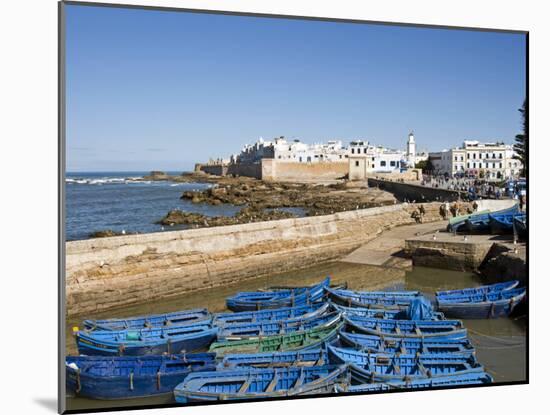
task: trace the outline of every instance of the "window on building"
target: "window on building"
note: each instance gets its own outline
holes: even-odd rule
[[[502,153],[499,153],[499,158],[502,159],[503,157]]]
[[[390,166],[395,167],[396,166],[396,162],[394,161],[390,161]]]
[[[502,168],[502,164],[500,161],[499,166],[499,168]]]
[[[464,161],[464,157],[462,155],[460,158],[460,161]]]
[[[455,161],[458,161],[458,157],[456,155],[454,158]]]
[[[351,150],[352,155],[353,154],[355,154],[355,150],[353,147]]]
[[[493,160],[494,159],[496,158],[496,154],[494,152],[492,155]]]
[[[476,159],[476,153],[473,153],[473,159]]]
[[[355,161],[355,166],[358,167],[359,167],[359,161]]]
[[[367,152],[367,148],[364,148],[363,151],[365,155]]]
[[[386,165],[386,161],[380,161],[380,165],[381,167],[385,167]]]

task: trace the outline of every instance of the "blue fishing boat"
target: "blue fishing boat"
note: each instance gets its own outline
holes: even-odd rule
[[[395,355],[373,354],[352,349],[346,349],[329,346],[327,348],[329,361],[333,364],[349,364],[351,379],[356,384],[393,381],[407,381],[419,379],[433,378],[442,376],[459,375],[484,372],[483,366],[478,363],[473,355],[439,354],[417,355]]]
[[[467,332],[460,320],[443,320],[439,321],[435,320],[388,320],[367,318],[351,315],[343,317],[346,327],[350,330],[372,335],[383,336],[418,338],[422,338],[443,337],[448,339],[453,338],[463,338]]]
[[[325,290],[328,296],[333,303],[349,307],[377,308],[408,309],[412,300],[420,296],[418,291],[407,292],[403,291],[392,293],[394,292],[366,292],[338,289],[333,289],[326,287]]]
[[[216,339],[218,328],[207,324],[202,325],[179,326],[164,328],[151,328],[135,330],[111,331],[75,331],[75,337],[79,353],[85,355],[122,356],[132,356],[168,354],[176,354],[197,351],[207,347]]]
[[[347,385],[343,383],[336,385],[337,392],[348,392],[355,393],[379,391],[386,391],[400,389],[423,389],[444,388],[474,385],[485,385],[493,382],[493,378],[487,372],[476,372],[460,375],[454,375],[423,379],[417,379],[405,381],[392,381],[381,383],[369,383],[357,385]]]
[[[313,304],[295,307],[290,307],[274,309],[269,309],[257,311],[222,313],[217,313],[213,315],[213,325],[222,326],[230,324],[243,323],[251,323],[269,321],[276,321],[300,318],[305,317],[314,313],[322,314],[328,310],[330,304],[321,302]]]
[[[514,217],[514,220],[513,225],[518,236],[522,237],[526,237],[527,235],[527,219],[526,215],[518,215]]]
[[[512,207],[491,213],[483,213],[476,215],[471,216],[466,220],[465,225],[466,230],[470,232],[484,232],[490,230],[489,220],[489,216],[498,217],[510,215],[512,216],[520,213],[519,206],[520,205],[516,204]]]
[[[519,285],[519,280],[513,280],[511,281],[504,282],[493,284],[470,288],[452,290],[440,291],[436,291],[436,297],[441,299],[446,298],[462,297],[466,296],[477,295],[482,295],[488,293],[494,293],[509,290],[515,288]]]
[[[421,338],[383,337],[358,333],[352,333],[344,331],[339,331],[339,341],[344,346],[349,347],[368,352],[378,353],[425,354],[448,354],[453,353],[467,355],[475,354],[475,349],[471,343],[466,337],[460,338],[450,339],[435,337],[428,339]]]
[[[224,356],[218,367],[219,369],[238,368],[260,368],[277,367],[300,366],[306,366],[323,365],[327,363],[327,355],[326,348],[316,348],[307,350],[280,352],[257,353],[249,354],[244,353],[236,354],[229,354]]]
[[[355,315],[360,317],[393,320],[405,320],[409,319],[410,315],[407,309],[402,309],[374,308],[352,307],[347,307],[332,303],[332,307],[336,310],[341,312],[346,315]],[[437,312],[431,312],[431,319],[436,320],[443,320],[444,317],[443,313]]]
[[[236,312],[245,311],[255,311],[265,309],[272,309],[286,307],[292,307],[312,304],[317,301],[321,300],[324,294],[323,288],[330,286],[330,277],[328,277],[319,284],[309,287],[303,287],[271,291],[245,292],[239,292],[234,296],[227,298],[226,303],[229,309]]]
[[[514,309],[526,296],[526,288],[516,288],[498,292],[482,294],[467,295],[461,296],[436,298],[438,310],[451,317],[466,319],[479,319],[503,317],[510,315]]]
[[[489,226],[492,234],[506,234],[513,233],[514,223],[515,218],[517,217],[521,218],[527,215],[523,214],[495,215],[489,214]]]
[[[122,319],[88,320],[84,320],[83,325],[86,330],[121,330],[160,327],[187,325],[196,323],[203,324],[212,317],[206,308],[198,309],[184,310],[175,312]]]
[[[185,379],[189,373],[194,372],[216,370],[215,353],[201,353],[198,354],[130,357],[84,356],[74,357],[69,355],[66,359],[66,379],[67,393],[72,396],[84,397],[94,399],[126,399],[159,395],[172,393],[174,388]]]
[[[186,379],[174,389],[174,395],[177,402],[182,403],[205,401],[218,401],[281,397],[315,394],[331,393],[335,391],[335,384],[344,381],[347,376],[347,366],[323,365],[325,366],[273,368],[245,370],[241,369],[233,370],[225,370],[213,372],[204,372],[188,375]]]
[[[335,326],[341,321],[341,312],[332,312],[327,314],[319,316],[314,315],[303,319],[269,322],[235,324],[227,325],[220,328],[218,334],[218,340],[225,340],[229,341],[250,339],[259,337],[272,336],[289,333],[308,330],[319,327],[322,328],[327,328]]]
[[[454,232],[458,232],[466,230],[466,220],[473,216],[490,213],[490,210],[479,211],[471,214],[462,215],[450,218],[447,227],[447,232],[453,233]]]

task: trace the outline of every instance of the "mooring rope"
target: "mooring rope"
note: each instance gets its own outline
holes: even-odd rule
[[[495,347],[487,346],[483,346],[480,342],[476,342],[472,340],[473,343],[477,343],[476,347],[487,349],[501,349],[517,347],[525,347],[525,342],[518,343],[516,342],[512,343],[511,344],[509,340],[494,336],[487,335],[472,329],[468,329],[469,332],[473,333],[478,336],[486,338],[501,344],[505,344],[505,346],[493,346]],[[519,337],[518,335],[514,337]]]

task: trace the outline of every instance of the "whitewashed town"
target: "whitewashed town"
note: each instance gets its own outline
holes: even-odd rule
[[[436,180],[435,182],[445,186],[450,181],[455,184],[461,179],[478,179],[488,182],[498,182],[506,180],[515,180],[520,177],[523,165],[517,156],[512,144],[507,144],[500,140],[485,142],[477,140],[463,140],[460,146],[435,152],[419,151],[414,133],[410,131],[403,149],[394,149],[375,144],[366,139],[353,139],[345,146],[342,140],[329,140],[324,143],[309,144],[297,139],[288,140],[283,136],[268,140],[260,138],[253,144],[246,144],[239,153],[224,157],[209,160],[206,166],[254,165],[268,159],[289,167],[287,163],[324,164],[330,171],[330,165],[334,166],[335,174],[342,171],[336,167],[345,163],[348,167],[348,179],[353,180],[364,180],[369,174],[388,173],[404,173],[411,170],[420,169],[424,179],[428,176],[428,181],[424,180],[424,184],[432,182],[432,178],[445,178],[445,183]],[[416,178],[421,180],[420,175]]]

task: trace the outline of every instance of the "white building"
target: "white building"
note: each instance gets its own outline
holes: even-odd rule
[[[345,161],[347,159],[348,149],[342,145],[342,141],[338,140],[332,140],[325,143],[318,143],[310,145],[302,142],[299,140],[287,141],[283,136],[270,141],[264,141],[261,137],[256,143],[245,145],[240,154],[231,157],[232,162],[254,163],[259,161],[263,158],[267,158],[282,161],[306,163]]]
[[[370,172],[398,172],[405,167],[414,167],[416,162],[427,158],[427,154],[416,153],[416,143],[412,131],[408,137],[405,151],[390,149],[380,146],[375,146],[364,140],[357,140],[351,141],[348,147],[344,146],[340,140],[332,140],[325,143],[306,144],[298,140],[289,141],[283,137],[276,138],[270,141],[266,141],[261,138],[255,143],[245,145],[240,154],[231,156],[230,163],[257,163],[263,158],[273,159],[283,162],[314,163],[323,162],[345,162],[351,157],[357,158],[357,156],[368,158],[364,161],[356,160]]]
[[[461,147],[445,150],[428,154],[434,168],[435,174],[447,174],[451,176],[460,176],[464,175],[468,176],[481,177],[491,180],[499,180],[514,177],[518,175],[522,167],[521,162],[513,157],[515,153],[512,146],[499,142],[482,143],[478,141],[466,140]]]

